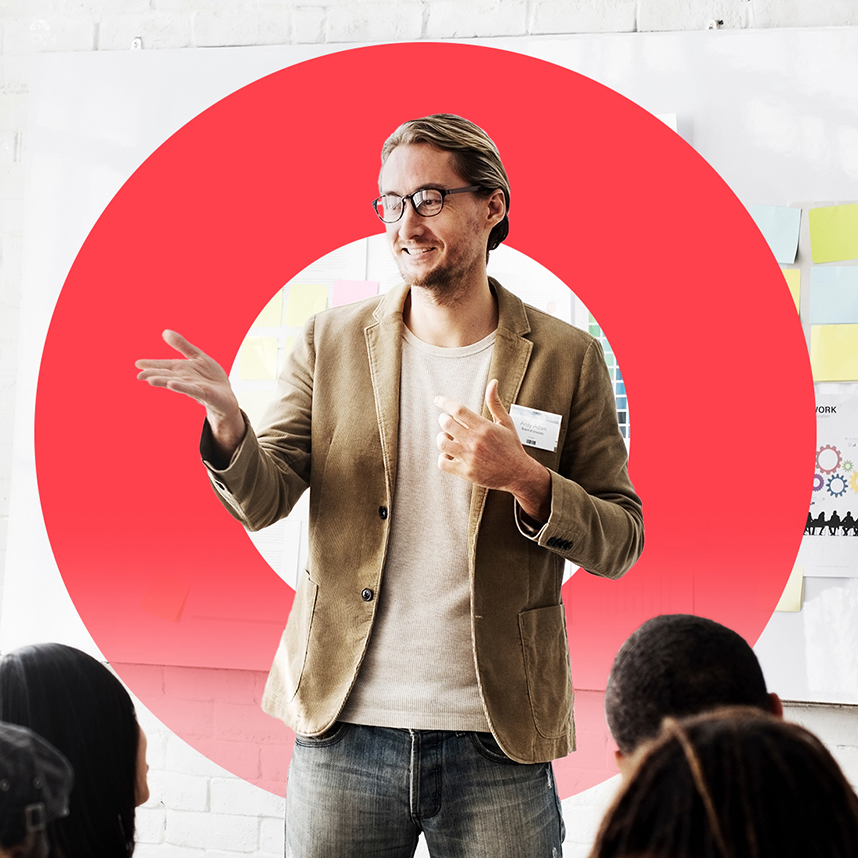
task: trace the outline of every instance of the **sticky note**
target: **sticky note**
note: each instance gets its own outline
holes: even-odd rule
[[[283,293],[282,289],[273,296],[260,313],[254,322],[252,326],[269,327],[278,327],[281,325],[283,301]]]
[[[378,283],[374,281],[336,280],[333,285],[331,306],[336,307],[374,296],[378,294]]]
[[[801,610],[804,592],[804,581],[803,566],[796,564],[793,568],[781,597],[775,609],[776,611],[787,612],[797,612]]]
[[[797,313],[800,311],[800,289],[801,273],[800,269],[781,269],[784,275],[790,293],[794,301]]]
[[[249,336],[243,341],[239,353],[239,378],[249,380],[274,380],[277,375],[277,337],[263,337]]]
[[[810,356],[813,377],[814,381],[858,381],[858,325],[848,324],[839,324],[835,325],[811,325]]]
[[[809,321],[813,324],[840,324],[845,323],[854,324],[858,323],[858,266],[826,266],[812,268],[810,274],[810,316]]]
[[[748,207],[748,210],[767,242],[776,260],[780,263],[794,263],[797,255],[801,217],[801,209],[781,206],[756,205]]]
[[[809,221],[812,259],[814,263],[819,263],[858,259],[858,204],[814,208],[809,210]]]
[[[160,572],[154,572],[149,587],[141,603],[142,609],[169,622],[176,622],[180,615],[189,591],[189,584],[173,576]]]
[[[296,283],[289,285],[285,316],[285,325],[293,327],[301,327],[308,318],[326,308],[327,304],[327,289],[324,285]]]

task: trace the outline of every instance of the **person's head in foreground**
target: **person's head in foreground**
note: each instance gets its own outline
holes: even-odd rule
[[[777,695],[768,693],[759,662],[749,644],[736,632],[710,619],[686,614],[670,614],[655,617],[645,622],[627,639],[618,652],[609,676],[605,698],[605,710],[609,729],[618,747],[617,765],[623,772],[628,757],[643,742],[656,736],[664,717],[678,718],[701,713],[725,706],[752,706],[782,716],[782,705]]]
[[[632,760],[633,768],[602,823],[590,858],[794,858],[853,858],[858,855],[858,798],[829,752],[813,734],[799,726],[749,707],[732,707],[682,720],[667,719],[657,739],[643,746]]]
[[[24,727],[0,722],[0,858],[45,858],[48,854],[47,825],[66,815],[73,782],[72,768],[66,758],[42,738]]]
[[[148,799],[146,753],[146,739],[138,724],[132,700],[121,682],[101,662],[78,650],[61,644],[50,643],[23,647],[0,658],[0,720],[26,726],[51,743],[67,757],[75,772],[75,786],[70,799],[69,815],[50,826],[51,854],[62,858],[124,856],[133,854],[135,807]]]

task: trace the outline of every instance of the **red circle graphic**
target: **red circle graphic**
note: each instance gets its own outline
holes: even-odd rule
[[[577,705],[579,751],[556,765],[562,796],[592,785],[612,773],[600,696],[615,650],[634,627],[653,614],[682,611],[711,616],[755,641],[771,615],[795,559],[806,517],[815,446],[813,393],[805,342],[784,278],[747,212],[711,167],[665,125],[611,90],[560,66],[493,48],[420,42],[346,50],[289,67],[239,90],[193,119],[156,150],[123,186],[99,219],[75,260],[53,314],[40,369],[35,428],[38,483],[47,529],[57,563],[77,609],[98,645],[135,691],[171,728],[217,762],[268,788],[282,788],[287,732],[258,711],[259,678],[270,664],[293,596],[215,499],[196,454],[202,414],[192,402],[136,382],[134,359],[164,354],[160,330],[175,328],[229,367],[247,328],[270,296],[302,268],[334,248],[380,230],[372,209],[381,141],[404,119],[434,112],[458,112],[488,129],[504,157],[513,188],[509,244],[561,276],[598,318],[622,366],[635,426],[630,474],[644,501],[647,547],[636,567],[618,583],[578,573],[564,586]],[[780,465],[767,475],[768,491],[748,507],[737,494],[733,474],[751,445]],[[189,687],[171,693],[171,678],[198,684],[209,705],[205,730],[188,711]],[[174,622],[143,607],[149,599],[180,599],[184,607]],[[227,668],[249,678],[223,694],[206,668]],[[140,664],[168,666],[155,683]]]

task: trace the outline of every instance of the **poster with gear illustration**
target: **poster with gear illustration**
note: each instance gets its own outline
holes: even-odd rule
[[[807,522],[797,562],[803,566],[805,576],[836,577],[858,577],[858,385],[816,384],[817,444],[811,499]]]

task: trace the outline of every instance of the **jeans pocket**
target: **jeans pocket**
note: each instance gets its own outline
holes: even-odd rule
[[[470,735],[473,743],[480,754],[486,758],[494,762],[516,766],[521,765],[510,758],[505,754],[492,734],[485,732],[471,732]]]
[[[328,747],[338,743],[343,739],[351,725],[346,722],[335,722],[329,730],[318,736],[309,736],[296,734],[296,744],[309,748],[315,748]]]

